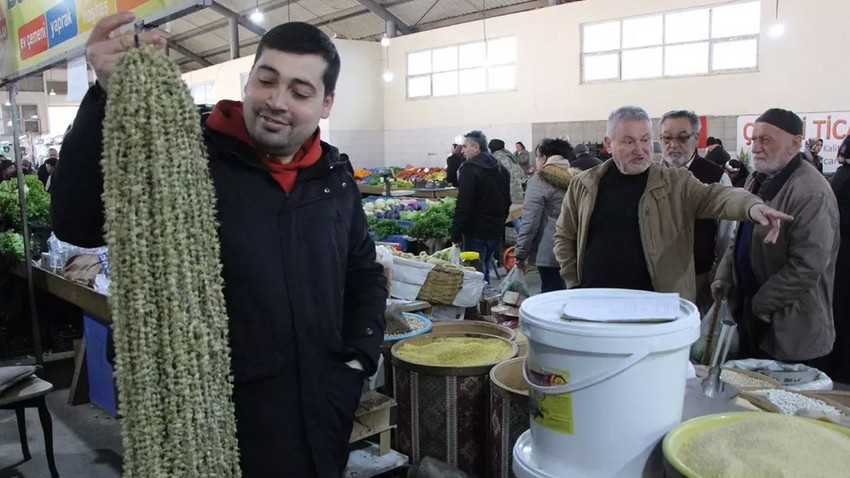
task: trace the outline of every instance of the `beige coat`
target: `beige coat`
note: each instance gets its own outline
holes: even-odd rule
[[[648,269],[655,290],[659,292],[677,292],[682,297],[691,301],[695,300],[695,281],[693,255],[693,231],[695,219],[709,218],[740,221],[749,219],[750,207],[763,202],[759,198],[743,190],[715,184],[707,185],[700,182],[686,168],[671,168],[654,162],[650,167],[646,189],[640,201],[640,232]],[[593,212],[599,182],[608,169],[615,166],[612,159],[603,164],[580,174],[571,183],[564,200],[555,235],[555,253],[561,268],[561,274],[570,288],[578,286],[581,280],[582,263],[590,219]]]
[[[832,305],[833,287],[837,254],[840,244],[839,219],[837,201],[827,181],[810,163],[803,161],[791,175],[768,205],[795,217],[794,221],[783,224],[776,244],[772,246],[762,245],[769,228],[758,226],[754,227],[750,253],[751,267],[761,286],[752,299],[752,314],[770,319],[771,330],[759,348],[776,359],[791,361],[807,360],[824,356],[832,350],[835,334]],[[738,298],[735,259],[735,241],[733,241],[718,268],[716,278],[734,285],[730,296],[733,300]],[[752,174],[746,183],[746,189],[750,188],[754,179]]]

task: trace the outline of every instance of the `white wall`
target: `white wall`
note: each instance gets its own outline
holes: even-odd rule
[[[334,40],[340,55],[342,67],[337,85],[335,101],[329,120],[320,123],[323,139],[330,142],[349,155],[355,167],[376,167],[384,165],[383,84],[381,79],[383,56],[382,48],[378,43],[343,40]],[[241,75],[250,71],[254,59],[253,55],[183,74],[183,79],[191,86],[213,80],[213,95],[215,102],[224,99],[242,100]]]
[[[841,60],[841,52],[846,44],[846,20],[850,15],[850,2],[843,0],[781,0],[780,18],[786,25],[786,34],[777,40],[768,36],[767,29],[773,22],[775,0],[764,0],[762,7],[762,33],[760,44],[759,72],[592,84],[580,84],[580,24],[691,7],[725,3],[721,0],[586,0],[487,20],[488,38],[513,33],[518,37],[517,91],[433,99],[406,100],[405,59],[409,52],[483,39],[483,30],[481,21],[395,38],[390,49],[390,66],[397,79],[384,91],[385,127],[395,137],[407,135],[416,142],[421,130],[438,126],[456,126],[461,129],[492,124],[526,124],[542,122],[604,120],[610,111],[623,104],[639,104],[655,116],[674,108],[690,108],[703,115],[720,116],[759,113],[770,107],[779,106],[799,111],[842,111],[850,108],[845,79],[850,77],[850,66]],[[508,143],[524,139],[519,131],[516,138],[504,138]],[[388,149],[388,162],[394,162],[393,152]]]

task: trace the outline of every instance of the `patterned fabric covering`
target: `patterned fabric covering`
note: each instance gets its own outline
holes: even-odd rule
[[[400,451],[409,456],[412,464],[418,465],[423,458],[430,457],[447,463],[475,477],[489,476],[485,474],[487,422],[487,392],[489,379],[487,374],[465,377],[428,375],[406,370],[403,364],[394,363],[395,396],[397,401],[398,445]]]
[[[497,386],[491,383],[490,400],[490,407],[491,413],[488,440],[487,476],[491,478],[516,478],[512,470],[512,462],[513,448],[520,435],[530,428],[528,396],[523,396],[503,390],[497,390]]]

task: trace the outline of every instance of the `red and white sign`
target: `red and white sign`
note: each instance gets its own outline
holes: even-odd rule
[[[19,29],[18,36],[20,45],[20,56],[22,60],[28,59],[45,51],[48,49],[48,38],[45,15],[40,15],[24,25]]]
[[[807,113],[799,114],[804,124],[803,138],[819,138],[823,140],[824,146],[820,153],[823,159],[824,173],[834,173],[839,165],[836,159],[838,150],[842,142],[850,132],[850,112],[829,112],[827,113]],[[737,142],[739,149],[751,150],[753,125],[758,116],[752,115],[750,116],[739,116],[737,122]]]

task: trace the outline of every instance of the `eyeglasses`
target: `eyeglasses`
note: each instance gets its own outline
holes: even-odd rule
[[[696,133],[692,133],[690,134],[681,134],[675,137],[671,136],[662,136],[661,139],[664,144],[671,144],[674,140],[683,145],[687,143]]]

